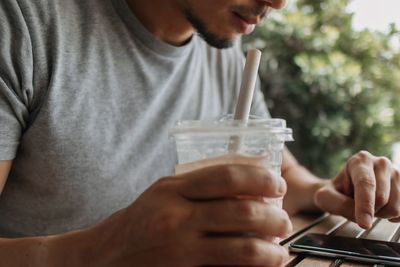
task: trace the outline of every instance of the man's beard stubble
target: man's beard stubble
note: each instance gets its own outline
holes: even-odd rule
[[[216,48],[221,49],[232,47],[234,43],[232,39],[225,38],[221,38],[216,35],[208,30],[204,22],[196,16],[193,13],[190,9],[186,9],[185,12],[186,17],[188,20],[196,30],[200,37],[201,37],[210,45]]]
[[[206,24],[199,18],[194,13],[190,7],[185,8],[185,15],[188,20],[196,30],[199,35],[210,45],[216,48],[221,49],[232,47],[234,43],[234,40],[230,38],[224,38],[220,37],[208,30]],[[262,19],[266,17],[269,12],[268,8],[262,5],[260,5],[250,8],[241,6],[235,7],[232,11],[235,13],[243,15],[249,15],[258,16]]]

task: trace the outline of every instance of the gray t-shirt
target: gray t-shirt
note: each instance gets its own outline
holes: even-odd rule
[[[178,120],[210,118],[233,112],[243,66],[243,57],[239,47],[223,50],[212,48],[196,35],[183,47],[174,47],[158,40],[135,18],[124,0],[0,0],[0,160],[14,159],[14,163],[3,192],[0,197],[0,236],[10,237],[55,234],[92,225],[131,203],[142,192],[158,178],[172,173],[176,158],[172,141],[168,140],[167,130]],[[253,109],[255,114],[268,115],[262,96],[258,91]]]

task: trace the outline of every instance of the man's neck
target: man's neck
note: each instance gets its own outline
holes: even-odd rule
[[[163,41],[176,46],[184,45],[192,36],[194,31],[190,23],[187,21],[182,9],[178,2],[174,0],[154,0],[150,1],[146,0],[126,0],[131,10],[146,28],[157,37]]]

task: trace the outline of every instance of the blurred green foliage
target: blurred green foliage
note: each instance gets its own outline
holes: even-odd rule
[[[394,24],[386,32],[356,31],[352,24],[352,14],[347,10],[348,0],[323,1],[305,0],[297,0],[281,12],[276,12],[250,36],[244,38],[244,49],[257,46],[263,53],[260,71],[263,91],[272,116],[285,118],[294,131],[295,141],[288,146],[301,162],[322,177],[332,177],[350,156],[360,150],[367,150],[377,155],[391,156],[391,143],[400,140],[400,59],[399,48],[392,44],[400,35]]]

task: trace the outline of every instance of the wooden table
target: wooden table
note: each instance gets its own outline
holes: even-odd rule
[[[289,244],[307,233],[321,233],[333,235],[338,235],[352,237],[360,237],[370,239],[399,242],[400,234],[400,223],[392,223],[383,219],[375,219],[372,228],[367,230],[364,230],[354,223],[347,220],[342,217],[328,214],[321,215],[299,215],[291,218],[294,229],[292,235],[280,243],[287,247]],[[289,261],[286,266],[290,267],[294,266],[299,267],[334,267],[338,266],[345,267],[351,267],[382,266],[362,263],[344,262],[340,260],[335,260],[319,257],[306,256],[293,253],[290,257]]]

